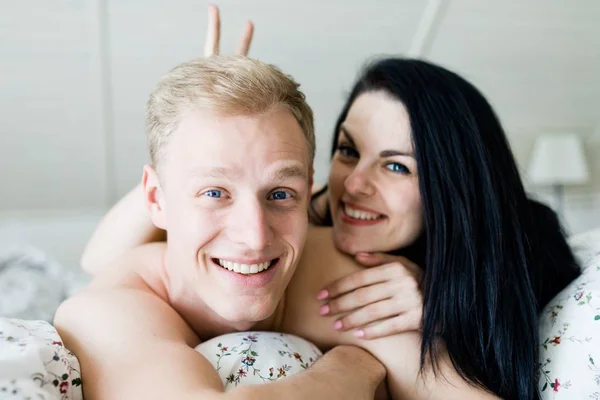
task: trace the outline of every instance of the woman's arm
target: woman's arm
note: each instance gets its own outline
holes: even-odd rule
[[[420,286],[423,272],[420,267],[406,258],[382,253],[359,253],[354,256],[354,260],[365,268],[335,281],[322,289],[317,298],[324,301],[320,309],[321,316],[339,316],[332,328],[341,331],[354,330],[354,336],[363,339],[374,339],[414,330],[419,330],[421,326],[423,304]]]
[[[144,205],[141,183],[123,197],[103,218],[92,235],[85,248],[81,260],[81,265],[84,271],[94,275],[115,259],[127,251],[139,245],[152,242],[166,240],[166,232],[155,227],[150,218]]]

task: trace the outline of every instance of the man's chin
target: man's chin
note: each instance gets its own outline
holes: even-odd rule
[[[238,325],[252,325],[257,324],[262,321],[266,320],[274,314],[276,310],[278,302],[274,301],[271,299],[248,299],[243,296],[241,296],[235,299],[230,297],[227,301],[227,304],[221,304],[216,311],[225,321]]]

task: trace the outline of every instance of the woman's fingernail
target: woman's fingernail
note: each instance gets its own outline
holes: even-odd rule
[[[338,320],[334,322],[333,326],[335,330],[340,330],[342,327],[342,322],[339,320]]]
[[[330,312],[330,308],[327,304],[320,307],[320,315],[326,315]]]
[[[364,336],[364,331],[362,330],[358,330],[354,332],[354,336],[358,338],[363,338]]]
[[[319,300],[323,300],[327,298],[328,298],[329,294],[327,290],[323,289],[318,293],[317,298]]]

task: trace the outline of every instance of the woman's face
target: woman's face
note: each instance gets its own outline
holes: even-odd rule
[[[352,105],[345,120],[341,125],[335,154],[333,158],[329,178],[329,204],[333,221],[333,234],[336,247],[344,253],[353,254],[360,252],[386,252],[411,245],[421,234],[423,229],[423,213],[419,193],[417,165],[413,150],[409,117],[403,103],[383,91],[374,91],[360,94]]]

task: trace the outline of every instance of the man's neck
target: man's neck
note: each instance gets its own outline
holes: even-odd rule
[[[224,334],[235,332],[254,330],[257,331],[271,331],[276,330],[277,317],[282,314],[284,303],[282,299],[272,315],[266,319],[261,321],[237,322],[227,321],[211,309],[203,300],[198,293],[190,289],[184,278],[172,273],[172,269],[167,268],[164,257],[161,264],[160,281],[161,291],[165,294],[166,300],[170,305],[188,324],[196,333],[202,341]]]

